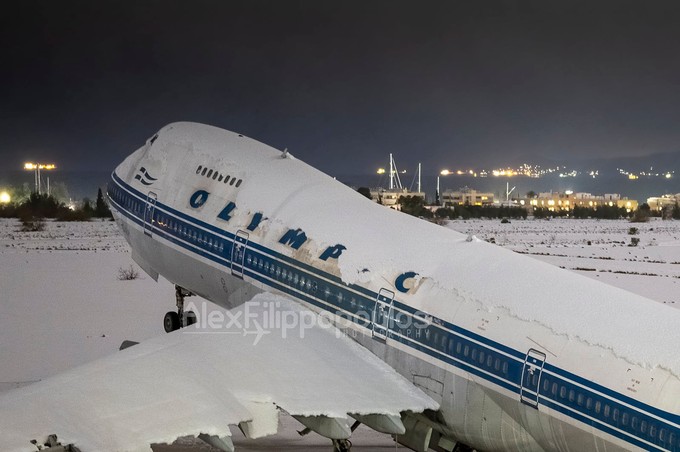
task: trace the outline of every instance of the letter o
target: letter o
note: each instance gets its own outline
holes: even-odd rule
[[[198,208],[202,206],[207,200],[210,194],[210,193],[204,190],[199,190],[194,192],[190,199],[189,203],[192,208]]]

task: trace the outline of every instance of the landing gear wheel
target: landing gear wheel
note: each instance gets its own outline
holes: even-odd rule
[[[196,314],[192,311],[186,311],[188,312],[184,312],[185,317],[184,326],[189,326],[194,324],[197,322],[197,318]]]
[[[180,328],[180,320],[179,316],[177,312],[171,312],[166,313],[164,317],[164,328],[167,334]]]
[[[342,439],[340,440],[333,440],[333,444],[334,452],[348,452],[351,450],[352,444],[350,440],[346,439]]]

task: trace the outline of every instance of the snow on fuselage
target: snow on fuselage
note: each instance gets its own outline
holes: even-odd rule
[[[442,432],[482,450],[588,450],[605,443],[613,449],[677,450],[680,446],[679,420],[680,364],[673,351],[679,335],[680,313],[652,301],[377,205],[335,180],[287,154],[236,133],[190,122],[168,125],[116,168],[108,192],[115,214],[143,269],[155,272],[219,304],[232,308],[262,289],[285,294],[317,311],[330,312],[344,318],[348,333],[441,403]]]

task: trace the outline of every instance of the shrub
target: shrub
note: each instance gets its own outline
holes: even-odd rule
[[[81,210],[71,210],[67,208],[63,208],[58,211],[56,217],[56,221],[70,222],[71,221],[89,221],[90,217],[85,211]]]
[[[45,230],[45,222],[43,218],[37,217],[33,217],[26,216],[21,218],[22,225],[21,232],[37,232]]]
[[[632,217],[631,216],[630,222],[637,223],[648,222],[649,220],[649,212],[639,209],[637,210],[636,210]]]
[[[627,246],[634,247],[638,246],[640,239],[636,237],[631,237],[631,241],[629,245]]]
[[[139,272],[131,265],[127,269],[122,267],[119,267],[118,272],[118,279],[122,281],[136,280],[139,276]]]
[[[628,233],[630,235],[634,235],[638,234],[639,231],[638,228],[634,227],[630,227]]]

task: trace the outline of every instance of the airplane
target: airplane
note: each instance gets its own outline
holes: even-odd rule
[[[278,412],[287,411],[309,431],[325,436],[335,451],[350,451],[352,430],[359,424],[393,435],[397,443],[416,451],[575,451],[680,450],[680,362],[675,351],[680,338],[680,312],[654,301],[381,206],[291,155],[236,133],[203,124],[179,122],[164,127],[114,169],[106,197],[139,266],[154,279],[164,278],[176,285],[176,307],[162,319],[167,334],[35,384],[0,395],[0,449],[35,450],[29,442],[60,441],[80,450],[148,450],[150,444],[193,434],[219,450],[234,451],[229,425],[237,425],[248,439],[276,433]],[[311,320],[297,336],[280,323],[252,331],[242,326],[245,319],[282,318],[291,313]],[[191,301],[196,294],[225,309],[226,327]]]

